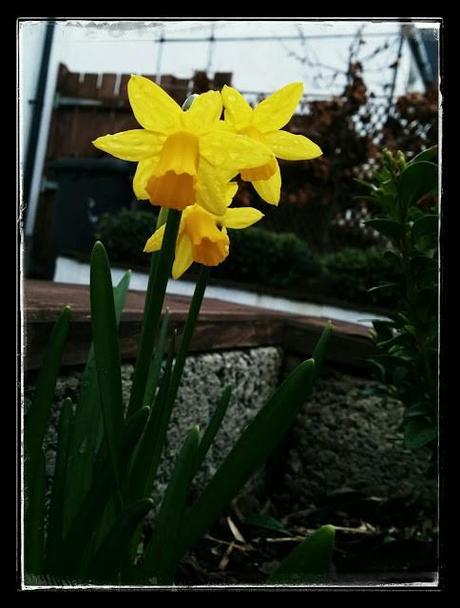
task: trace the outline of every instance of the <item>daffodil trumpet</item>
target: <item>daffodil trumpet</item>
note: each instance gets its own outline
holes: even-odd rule
[[[223,110],[221,94],[215,90],[198,95],[182,108],[156,83],[142,76],[132,75],[128,83],[128,96],[135,118],[143,128],[102,136],[92,142],[96,147],[120,159],[138,163],[133,182],[133,190],[138,200],[149,200],[151,204],[178,210],[182,210],[196,201],[198,195],[201,199],[201,205],[211,213],[223,214],[225,194],[220,180],[216,178],[216,172],[223,170],[236,174],[242,169],[249,169],[269,163],[273,155],[267,146],[243,134],[239,134],[222,127],[221,115]]]

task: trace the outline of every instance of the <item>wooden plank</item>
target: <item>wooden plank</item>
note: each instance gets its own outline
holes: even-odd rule
[[[78,95],[79,97],[87,99],[93,99],[97,98],[98,89],[97,86],[98,74],[86,73],[88,74],[84,74],[83,79],[80,83]]]
[[[97,92],[97,99],[103,100],[114,99],[115,81],[116,83],[117,75],[114,73],[103,73],[100,87]]]
[[[205,298],[191,346],[191,352],[200,352],[266,346],[280,346],[286,353],[305,358],[310,356],[316,341],[327,319],[295,315]],[[63,365],[80,365],[85,362],[91,338],[91,323],[89,307],[89,290],[87,286],[55,283],[46,281],[26,280],[24,285],[25,349],[25,370],[33,370],[38,368],[53,325],[63,307],[70,304],[72,311],[72,319],[68,342],[63,361]],[[364,358],[373,353],[373,345],[369,338],[369,330],[359,325],[337,321],[327,356],[329,363],[342,364],[359,369],[363,368]],[[120,325],[120,350],[124,360],[135,360],[140,332],[145,292],[129,291]],[[171,314],[171,329],[177,328],[179,332],[183,326],[190,301],[189,297],[168,295],[165,300],[165,306]]]

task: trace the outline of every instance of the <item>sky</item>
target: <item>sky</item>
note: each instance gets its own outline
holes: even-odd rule
[[[343,79],[339,76],[335,82],[314,82],[314,77],[320,70],[314,64],[320,63],[326,66],[322,72],[332,75],[335,68],[343,70],[346,64],[350,45],[357,30],[361,29],[366,42],[360,50],[361,57],[372,55],[376,48],[388,42],[388,50],[365,61],[366,75],[372,87],[384,81],[385,71],[397,56],[400,28],[398,22],[386,21],[377,22],[363,21],[334,22],[328,21],[233,21],[229,20],[165,22],[126,21],[104,22],[66,20],[57,23],[54,44],[59,58],[70,70],[80,72],[157,73],[158,68],[164,73],[172,73],[179,77],[189,77],[196,68],[200,70],[234,72],[234,85],[244,90],[271,91],[289,80],[305,80],[307,92],[324,94],[340,92]],[[28,45],[41,38],[46,23],[29,20],[22,25],[21,30],[27,41],[24,45],[24,56],[26,59]],[[226,42],[217,39],[235,37],[273,37],[273,40]],[[162,35],[166,38],[188,38],[190,42],[158,43]],[[209,38],[212,34],[217,40],[212,43],[192,40],[199,38]],[[297,37],[297,40],[282,40],[282,36]],[[32,49],[32,62],[36,54]]]

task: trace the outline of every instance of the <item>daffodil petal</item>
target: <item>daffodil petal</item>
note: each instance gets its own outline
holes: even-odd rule
[[[154,252],[160,250],[162,245],[165,229],[165,224],[164,224],[154,232],[154,233],[147,241],[144,248],[144,252],[149,252],[147,253]]]
[[[143,129],[135,129],[104,136],[98,138],[92,142],[95,147],[108,153],[117,158],[128,161],[139,161],[155,155],[159,153],[163,144],[165,138]]]
[[[239,91],[225,84],[222,90],[222,98],[225,110],[225,121],[232,125],[235,130],[240,130],[245,128],[250,125],[252,118],[253,110],[249,104]]]
[[[292,116],[303,94],[303,83],[298,82],[294,82],[276,91],[256,106],[254,110],[252,125],[263,133],[270,132],[281,128],[286,125]]]
[[[274,157],[269,147],[246,136],[225,131],[220,129],[218,135],[213,131],[200,138],[200,154],[212,165],[234,175],[243,169],[261,166],[269,162]]]
[[[139,200],[148,200],[149,196],[146,190],[146,187],[159,161],[159,156],[157,156],[139,161],[133,181],[133,188],[135,196]]]
[[[219,91],[208,91],[195,98],[191,106],[183,115],[183,122],[185,127],[199,134],[207,131],[219,121],[222,111],[222,99]]]
[[[228,228],[241,229],[249,227],[261,219],[265,215],[255,208],[247,207],[249,208],[232,208],[227,210],[221,221],[222,225]]]
[[[228,204],[228,198],[231,193],[227,188],[227,185],[220,172],[203,158],[202,158],[199,166],[197,184],[197,198],[196,202],[202,207],[212,214],[220,216],[224,214]]]
[[[273,205],[278,205],[280,199],[281,183],[281,176],[279,166],[276,161],[276,170],[274,175],[267,180],[256,181],[252,182],[255,189],[261,198],[266,202]]]
[[[292,161],[297,160],[308,160],[316,158],[322,155],[322,150],[318,145],[306,137],[281,130],[264,134],[264,140],[270,147],[275,156],[279,158]]]
[[[144,128],[154,132],[167,134],[180,124],[180,118],[182,111],[180,107],[162,88],[152,81],[144,77],[133,74],[128,82],[128,95],[131,106],[136,119]]]
[[[172,273],[173,278],[177,279],[190,267],[193,262],[192,244],[189,238],[186,234],[182,234],[178,239],[175,252],[175,259],[173,264]]]
[[[238,190],[239,185],[235,182],[231,182],[225,185],[225,189],[226,205],[228,206],[230,205]]]

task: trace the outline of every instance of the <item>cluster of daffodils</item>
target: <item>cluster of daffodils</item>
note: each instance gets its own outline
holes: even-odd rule
[[[241,179],[252,183],[259,196],[269,204],[277,205],[280,199],[281,179],[277,158],[288,160],[306,160],[316,158],[322,154],[320,147],[305,137],[281,130],[291,118],[303,94],[303,84],[292,83],[278,90],[253,108],[236,89],[225,85],[221,92],[210,91],[195,97],[188,109],[183,109],[159,86],[147,78],[133,75],[128,84],[128,96],[135,118],[143,129],[135,129],[101,137],[92,142],[96,147],[120,159],[138,162],[133,182],[134,195],[140,200],[149,200],[151,204],[182,212],[175,250],[175,257],[172,272],[174,278],[179,278],[194,261],[207,266],[216,266],[229,255],[229,240],[227,228],[240,229],[254,224],[264,216],[255,208],[230,208],[239,185],[234,180],[239,174]],[[147,242],[143,251],[154,252],[161,248],[164,231],[163,224]]]

